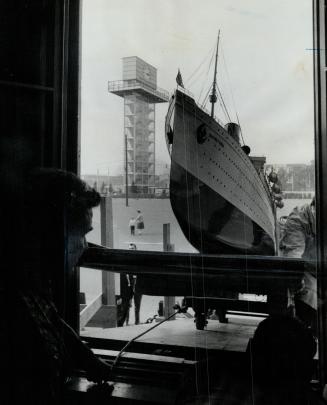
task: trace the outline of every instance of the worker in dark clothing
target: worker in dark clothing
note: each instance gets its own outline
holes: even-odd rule
[[[120,280],[121,297],[120,310],[118,313],[118,317],[117,326],[123,326],[126,320],[126,326],[129,322],[129,312],[132,305],[132,300],[134,300],[135,318],[135,323],[136,325],[140,323],[140,309],[142,294],[138,293],[136,289],[137,276],[129,274],[123,273]],[[129,247],[130,250],[137,250],[136,244],[130,242]]]
[[[22,235],[21,257],[15,259],[15,265],[6,280],[8,321],[6,332],[7,365],[6,365],[8,400],[10,404],[56,405],[64,403],[65,389],[65,381],[74,368],[85,369],[89,380],[98,382],[109,379],[110,368],[107,364],[96,357],[93,353],[81,340],[77,333],[66,323],[56,307],[54,295],[58,273],[63,267],[63,259],[66,264],[65,269],[76,265],[86,246],[85,234],[91,230],[92,218],[92,207],[99,205],[100,197],[96,190],[91,189],[74,174],[54,169],[40,169],[33,172],[25,181],[24,193],[21,197],[24,203],[23,214],[25,219]]]
[[[306,204],[301,207],[295,207],[287,218],[282,230],[282,234],[279,246],[281,255],[285,257],[296,258],[302,258],[308,261],[307,267],[301,284],[297,290],[292,292],[291,297],[294,301],[296,315],[310,326],[314,330],[316,330],[317,293],[317,286],[315,270],[316,258],[316,235],[315,212],[315,198],[310,204]]]
[[[138,233],[138,235],[141,235],[145,227],[144,222],[144,218],[140,210],[137,210],[137,216],[135,220],[136,222],[136,226]]]
[[[267,318],[259,324],[248,346],[249,363],[251,371],[252,402],[259,405],[310,405],[310,388],[309,384],[313,375],[314,367],[314,358],[317,348],[317,344],[315,338],[310,329],[298,319],[283,315],[275,315]]]

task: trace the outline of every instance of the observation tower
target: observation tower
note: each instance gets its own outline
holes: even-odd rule
[[[126,196],[129,192],[147,194],[154,193],[155,189],[155,104],[158,103],[168,102],[169,98],[168,92],[157,87],[157,69],[144,61],[137,56],[123,58],[123,80],[108,82],[108,91],[117,95],[124,99],[124,108],[125,166],[125,176]]]

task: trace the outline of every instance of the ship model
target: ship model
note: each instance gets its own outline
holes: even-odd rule
[[[273,171],[267,176],[264,170],[265,157],[251,157],[249,146],[240,144],[241,127],[238,123],[229,122],[225,125],[215,119],[214,106],[220,92],[216,82],[219,39],[218,35],[212,91],[210,96],[211,114],[200,107],[189,92],[185,90],[179,70],[176,79],[178,86],[171,98],[165,124],[166,140],[171,158],[170,181],[170,200],[174,214],[186,238],[200,253],[264,255],[276,255],[276,206],[282,206],[277,176]]]

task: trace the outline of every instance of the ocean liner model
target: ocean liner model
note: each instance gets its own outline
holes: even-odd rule
[[[179,85],[171,98],[165,124],[167,146],[171,156],[170,183],[170,198],[173,211],[185,236],[194,247],[203,253],[234,254],[274,255],[276,251],[276,206],[283,203],[275,198],[275,192],[280,192],[274,172],[267,177],[264,172],[265,158],[250,157],[250,147],[240,144],[240,125],[233,123],[223,125],[214,118],[214,105],[217,100],[217,86],[216,82],[219,36],[218,35],[213,86],[210,98],[211,106],[211,115],[198,106],[191,95],[185,90],[179,72],[176,80]]]

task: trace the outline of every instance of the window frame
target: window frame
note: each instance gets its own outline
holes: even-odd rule
[[[327,108],[326,99],[327,95],[326,86],[327,82],[326,77],[327,72],[325,51],[326,47],[326,0],[312,0],[313,10],[313,48],[314,70],[315,144],[315,161],[317,220],[317,255],[318,289],[320,301],[318,312],[319,326],[319,363],[320,383],[327,384],[327,347],[322,343],[327,341],[327,312],[326,308],[327,288],[327,225],[327,203]],[[79,2],[73,5],[69,3],[70,13],[64,20],[69,19],[69,36],[65,36],[66,50],[64,57],[66,61],[65,66],[70,84],[74,85],[68,88],[67,83],[63,79],[64,95],[67,99],[67,127],[64,133],[63,145],[65,152],[62,166],[78,174],[80,173],[80,145],[79,122],[74,115],[79,109],[80,84],[79,77],[79,70],[75,71],[76,67],[76,61],[79,57],[79,29],[80,25],[79,14]],[[79,331],[79,310],[78,301],[79,285],[78,272],[73,272],[68,278],[65,301],[70,307],[69,320],[75,329]],[[136,253],[127,251],[125,257],[131,257]],[[77,136],[67,136],[67,133],[77,133]],[[102,345],[106,347],[105,340]]]
[[[326,93],[326,56],[325,52],[326,46],[326,0],[313,0],[313,38],[314,78],[315,131],[315,173],[316,181],[315,185],[316,199],[317,248],[317,282],[319,302],[318,311],[318,323],[319,331],[318,335],[319,347],[319,374],[320,380],[323,385],[327,384],[327,349],[325,344],[327,337],[327,312],[326,308],[327,288],[326,276],[327,272],[327,225],[327,206],[327,124],[326,120],[327,114]]]

